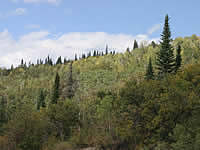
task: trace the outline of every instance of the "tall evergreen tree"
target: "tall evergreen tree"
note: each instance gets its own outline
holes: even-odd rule
[[[56,75],[53,88],[52,98],[51,103],[53,104],[57,104],[58,99],[60,95],[59,89],[60,85],[60,77],[58,73],[56,73]]]
[[[69,75],[67,81],[66,88],[66,92],[65,90],[66,94],[65,92],[67,98],[71,99],[74,95],[73,84],[74,84],[72,72],[73,71],[72,68],[73,63],[71,61],[69,68]]]
[[[156,47],[156,43],[153,41],[152,40],[151,44],[154,49]]]
[[[78,60],[77,55],[76,53],[75,55],[75,61],[77,61]]]
[[[62,60],[61,56],[59,57],[58,58],[56,62],[56,64],[62,64]]]
[[[173,49],[171,43],[172,39],[171,38],[171,34],[169,24],[169,19],[168,15],[166,15],[165,20],[164,28],[162,33],[161,36],[161,46],[160,50],[157,54],[156,63],[158,71],[159,76],[162,76],[166,74],[171,73],[174,71],[175,65],[175,60],[173,52]]]
[[[137,41],[135,39],[134,42],[133,49],[135,49],[139,47]]]
[[[108,45],[106,45],[105,55],[109,54],[108,53]]]
[[[146,72],[145,79],[149,80],[152,79],[150,80],[154,79],[154,71],[153,70],[151,58],[149,58],[149,61]]]
[[[1,129],[2,125],[7,122],[6,106],[6,101],[4,97],[2,97],[4,96],[0,97],[0,134],[2,132]]]
[[[96,50],[94,50],[93,55],[94,57],[97,56]]]
[[[129,46],[126,50],[126,52],[130,53],[130,51]]]
[[[44,107],[42,108],[46,107],[45,101],[45,97],[44,92],[41,88],[39,95],[37,104],[37,108],[39,111],[40,107]]]
[[[181,52],[181,47],[179,44],[178,47],[176,51],[176,59],[175,68],[175,72],[177,72],[177,71],[181,66],[182,61]]]

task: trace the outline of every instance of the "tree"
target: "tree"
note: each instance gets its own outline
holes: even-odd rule
[[[45,101],[45,97],[44,92],[41,88],[39,95],[37,105],[37,110],[41,109],[40,108],[40,107],[44,107],[42,108],[46,107]]]
[[[59,92],[60,82],[60,78],[58,73],[56,73],[56,75],[53,88],[52,100],[51,103],[53,104],[57,104],[58,99],[60,94]]]
[[[69,70],[69,74],[66,87],[66,97],[70,99],[74,96],[73,84],[74,84],[72,72],[72,63],[70,63]]]
[[[2,97],[4,96],[0,97],[0,134],[2,132],[1,129],[2,125],[7,122],[6,108],[6,101],[4,97]]]
[[[105,55],[109,54],[108,53],[108,45],[106,45]]]
[[[150,80],[154,79],[154,74],[151,60],[151,56],[149,59],[149,63],[147,68],[145,77],[148,81],[149,80],[152,79]]]
[[[172,39],[171,38],[171,34],[169,24],[169,19],[168,15],[166,15],[165,20],[164,28],[162,33],[161,36],[161,46],[160,50],[157,54],[156,63],[158,71],[159,77],[160,75],[162,76],[166,74],[171,73],[174,71],[175,65],[175,60],[173,52],[173,49],[171,43]]]
[[[138,48],[138,44],[136,40],[134,40],[134,42],[133,49],[134,49]]]
[[[126,52],[130,53],[130,51],[129,46],[126,50]]]
[[[77,55],[76,53],[75,55],[75,61],[77,61],[78,60]]]
[[[177,71],[181,66],[182,59],[181,54],[181,47],[182,46],[178,45],[176,56],[175,70],[176,73]]]
[[[154,49],[156,47],[156,43],[153,41],[152,40],[151,44]]]
[[[62,64],[62,61],[61,56],[59,57],[58,58],[56,62],[56,64]]]
[[[94,50],[93,55],[94,57],[97,56],[96,50]]]

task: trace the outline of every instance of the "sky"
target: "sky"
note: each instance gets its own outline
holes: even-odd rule
[[[162,32],[165,15],[168,14],[170,18],[170,25],[173,39],[180,36],[185,37],[194,34],[199,36],[200,30],[200,12],[199,8],[200,4],[200,0],[116,0],[1,0],[0,9],[0,67],[9,67],[13,64],[15,66],[19,65],[22,58],[27,62],[31,61],[35,63],[38,58],[44,59],[48,54],[55,59],[60,55],[69,59],[73,59],[76,52],[79,56],[83,53],[87,53],[90,49],[105,49],[107,44],[110,49],[114,49],[119,52],[123,52],[128,47],[132,48],[135,39],[140,43],[144,41],[147,43],[153,40],[158,42]]]

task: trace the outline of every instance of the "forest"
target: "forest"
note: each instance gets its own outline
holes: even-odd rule
[[[63,60],[64,56],[59,58],[54,63],[49,56],[44,60],[38,59],[36,64],[30,63],[28,64],[22,60],[18,67],[4,68],[0,68],[0,150],[75,150],[89,148],[93,148],[97,150],[199,150],[200,144],[200,37],[196,35],[185,37],[178,37],[172,40],[168,16],[166,15],[162,35],[159,43],[153,41],[150,43],[139,43],[135,40],[132,48],[127,48],[124,53],[120,53],[110,50],[108,45],[105,50],[100,52],[95,50],[83,55],[79,59],[76,54],[73,60]]]

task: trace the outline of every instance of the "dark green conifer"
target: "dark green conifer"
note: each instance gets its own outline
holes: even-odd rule
[[[42,108],[46,107],[45,101],[45,97],[44,92],[41,88],[39,95],[37,104],[37,108],[39,111],[40,107],[44,107]]]
[[[78,60],[77,55],[76,53],[75,55],[75,61],[77,61]]]
[[[162,33],[161,36],[161,46],[160,50],[157,54],[156,63],[158,71],[158,75],[161,77],[166,74],[171,73],[174,71],[175,67],[175,60],[173,52],[173,49],[171,43],[172,39],[171,38],[171,34],[169,24],[169,19],[168,15],[166,15],[165,20],[164,28]]]
[[[67,80],[66,89],[66,97],[70,99],[74,96],[73,84],[74,84],[72,72],[72,67],[73,63],[71,61],[69,68],[69,75]]]
[[[53,90],[51,103],[53,104],[57,104],[58,99],[60,95],[59,91],[60,83],[60,78],[58,73],[56,73],[55,82],[54,80]]]
[[[175,67],[175,71],[176,73],[181,66],[182,61],[181,52],[181,47],[179,44],[178,47],[176,51],[176,60]]]
[[[106,45],[105,55],[109,54],[108,53],[108,45]]]
[[[149,62],[147,68],[145,78],[146,80],[150,80],[151,78],[151,80],[154,79],[154,73],[152,65],[151,58],[149,58]]]
[[[96,50],[94,50],[93,55],[94,57],[97,56]]]
[[[129,46],[126,50],[126,52],[130,53],[130,51]]]
[[[7,117],[6,108],[6,104],[7,106],[5,98],[3,97],[4,96],[0,97],[0,135],[2,131],[1,130],[2,125],[7,122]]]
[[[56,62],[56,64],[62,64],[62,60],[61,56],[59,57],[58,58]]]
[[[156,47],[156,43],[153,41],[152,40],[151,44],[154,49]]]
[[[135,49],[139,47],[137,41],[135,39],[134,42],[133,49]]]

